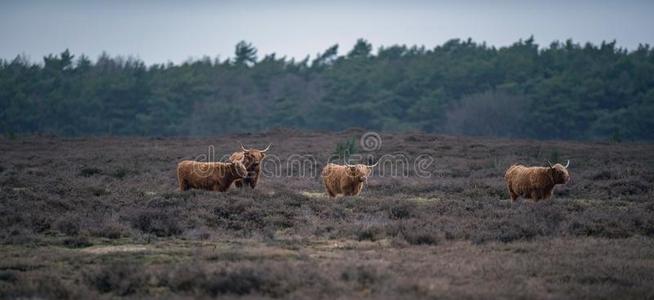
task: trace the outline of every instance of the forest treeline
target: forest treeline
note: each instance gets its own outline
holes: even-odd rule
[[[0,133],[14,135],[43,133],[67,136],[90,135],[211,135],[239,132],[257,132],[279,127],[315,130],[340,130],[352,127],[389,131],[417,130],[455,134],[552,139],[654,140],[654,50],[645,44],[631,51],[616,46],[615,42],[582,45],[569,40],[540,47],[530,38],[505,47],[497,48],[467,40],[454,39],[434,48],[398,46],[381,47],[375,52],[371,44],[360,38],[351,50],[340,53],[337,44],[316,55],[299,61],[270,54],[259,58],[255,46],[244,42],[237,44],[233,58],[223,60],[206,57],[177,64],[157,64],[149,66],[137,59],[102,55],[94,61],[83,55],[75,55],[67,50],[59,54],[44,57],[42,62],[34,63],[22,56],[0,62]]]

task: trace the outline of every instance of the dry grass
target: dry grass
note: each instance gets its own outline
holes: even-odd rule
[[[646,144],[610,144],[478,139],[416,134],[383,135],[383,147],[375,155],[404,153],[411,159],[425,153],[435,157],[430,178],[421,178],[410,172],[408,177],[373,176],[361,196],[331,199],[325,196],[319,178],[300,175],[296,167],[285,166],[280,171],[288,176],[262,178],[257,190],[232,190],[224,194],[204,191],[177,192],[175,178],[175,163],[206,153],[208,145],[214,145],[218,157],[238,149],[237,139],[249,145],[273,144],[271,151],[283,164],[294,154],[315,156],[317,169],[333,153],[335,144],[362,133],[351,131],[332,135],[273,132],[269,134],[200,139],[152,139],[142,138],[80,139],[32,138],[0,141],[0,298],[37,297],[51,298],[201,296],[251,296],[304,298],[366,297],[385,298],[411,297],[420,298],[648,298],[654,296],[654,204],[652,200],[654,176],[654,146]],[[571,160],[572,183],[556,189],[553,201],[509,203],[503,182],[503,171],[512,163],[540,164],[554,157]]]

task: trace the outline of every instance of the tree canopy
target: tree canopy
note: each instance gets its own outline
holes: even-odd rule
[[[244,41],[236,45],[234,58],[223,61],[207,57],[178,64],[158,64],[147,66],[138,59],[102,55],[94,61],[83,55],[74,55],[68,50],[44,57],[42,63],[34,63],[21,56],[11,60],[0,60],[0,133],[12,134],[101,135],[211,135],[228,133],[262,131],[275,127],[288,127],[312,130],[340,130],[352,127],[394,131],[415,130],[456,134],[554,139],[654,140],[654,50],[647,45],[628,51],[611,42],[579,44],[569,40],[541,47],[530,38],[499,49],[472,41],[455,39],[430,49],[416,46],[394,45],[376,49],[364,39],[359,39],[351,50],[340,56],[337,44],[310,58],[297,61],[269,53],[259,60],[255,46]]]

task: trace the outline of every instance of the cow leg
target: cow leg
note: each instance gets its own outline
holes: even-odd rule
[[[332,198],[336,197],[336,193],[333,193],[335,192],[331,190],[329,186],[325,183],[324,185],[327,193],[329,196],[330,197]]]
[[[185,191],[189,189],[188,185],[185,180],[180,178],[178,181],[179,185],[180,192],[181,191]]]
[[[227,187],[223,187],[225,186],[219,183],[217,183],[213,185],[212,188],[213,191],[224,192],[227,190]]]
[[[541,190],[537,191],[535,191],[534,194],[534,200],[537,201],[541,200],[545,198],[544,196],[544,192]]]
[[[234,181],[235,186],[238,188],[244,187],[243,186],[243,181],[240,179],[238,179]]]
[[[259,175],[257,172],[250,180],[249,184],[252,189],[254,189],[256,187],[258,180]]]
[[[518,194],[517,194],[512,190],[511,186],[507,184],[507,188],[509,192],[512,202],[515,202],[517,200],[518,196]]]
[[[511,200],[513,202],[515,202],[519,196],[513,192],[511,190],[510,194]]]
[[[332,198],[334,198],[336,195],[330,188],[328,181],[326,177],[322,177],[323,185],[328,196]]]

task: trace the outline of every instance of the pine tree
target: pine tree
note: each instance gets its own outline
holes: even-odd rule
[[[252,65],[256,63],[257,57],[257,52],[256,48],[252,46],[252,44],[244,41],[240,41],[235,48],[235,62],[234,60],[235,65],[244,66],[248,66]]]

